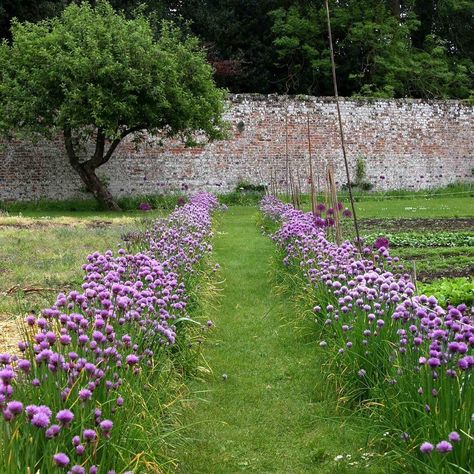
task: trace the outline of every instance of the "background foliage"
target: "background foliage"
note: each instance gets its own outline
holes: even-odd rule
[[[336,2],[330,0],[341,93],[346,96],[355,94],[382,97],[472,98],[474,86],[474,0],[345,0]],[[207,49],[209,61],[213,64],[218,85],[227,87],[233,92],[247,92],[331,95],[330,68],[327,41],[327,32],[323,0],[190,0],[185,2],[174,0],[113,0],[111,5],[131,15],[141,3],[145,10],[157,18],[172,19],[198,36]],[[0,36],[9,37],[9,22],[12,17],[34,21],[59,13],[71,0],[5,0],[0,8]]]

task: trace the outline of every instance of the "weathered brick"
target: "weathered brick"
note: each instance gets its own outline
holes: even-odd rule
[[[129,140],[120,145],[111,161],[99,169],[99,174],[106,177],[112,192],[117,196],[153,194],[178,190],[186,183],[190,192],[201,189],[219,192],[231,191],[240,179],[256,183],[268,180],[272,168],[282,184],[285,180],[285,145],[288,140],[288,152],[292,168],[298,171],[302,179],[308,174],[307,120],[309,116],[314,163],[320,182],[324,183],[324,167],[330,160],[335,162],[337,182],[345,182],[334,98],[316,97],[294,97],[244,94],[231,96],[226,118],[231,124],[231,139],[193,148],[185,148],[179,141],[166,139],[164,146],[159,146],[159,137],[149,137],[138,148]],[[358,157],[365,157],[367,164],[367,179],[378,189],[419,189],[445,185],[459,180],[472,181],[474,164],[474,132],[473,107],[456,101],[390,100],[368,100],[342,99],[341,106],[349,160],[353,171]],[[34,144],[17,140],[0,144],[0,200],[60,199],[85,196],[81,191],[82,183],[68,163],[62,142],[58,140]]]

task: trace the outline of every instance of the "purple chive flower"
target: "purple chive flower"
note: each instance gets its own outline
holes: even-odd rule
[[[460,435],[456,431],[452,431],[448,436],[449,441],[452,442],[459,442],[461,439]]]
[[[79,398],[83,401],[89,400],[91,398],[92,394],[92,392],[88,389],[83,389],[79,391]]]
[[[135,355],[133,354],[131,354],[126,357],[126,364],[131,366],[138,363],[139,362],[139,358]]]
[[[59,425],[52,425],[46,430],[45,434],[46,438],[51,439],[55,437],[59,434],[60,430],[61,429]]]
[[[35,405],[28,405],[27,407],[26,405],[25,411],[27,415],[27,416],[31,421],[31,419],[38,411],[38,407]]]
[[[113,426],[113,422],[110,420],[103,420],[99,425],[102,431],[105,438],[108,438],[110,435],[110,431],[111,431]]]
[[[25,322],[30,326],[33,326],[36,322],[36,318],[35,316],[30,314],[25,318]]]
[[[91,466],[89,470],[89,474],[97,474],[98,470],[99,469],[95,466]]]
[[[32,418],[31,420],[31,424],[36,427],[45,429],[44,428],[48,427],[50,423],[50,419],[45,413],[41,412],[37,412]]]
[[[62,424],[63,425],[67,425],[73,421],[74,415],[71,410],[65,409],[59,411],[56,416],[56,420]]]
[[[8,384],[15,378],[15,374],[11,367],[7,367],[1,370],[0,371],[0,380],[2,380],[4,384]]]
[[[84,440],[88,441],[92,441],[96,438],[96,434],[95,430],[91,429],[85,429],[83,432],[82,437],[83,435]]]
[[[378,249],[378,250],[382,248],[388,248],[389,246],[389,241],[387,238],[383,237],[378,237],[374,243],[374,248]]]
[[[58,453],[53,456],[53,460],[56,465],[60,467],[66,467],[69,463],[70,462],[69,458],[66,454],[62,453]]]
[[[71,336],[67,335],[68,334],[62,334],[59,339],[61,344],[64,345],[68,345],[70,344],[72,340]]]
[[[79,465],[75,465],[70,469],[71,474],[86,474],[86,472],[85,468]]]
[[[420,448],[420,452],[425,453],[423,454],[428,454],[432,452],[434,448],[433,444],[432,444],[428,442],[425,442],[421,444]]]
[[[112,421],[107,419],[108,420],[102,420],[104,421],[100,422],[100,428],[104,431],[109,431],[111,430],[113,426],[113,422]]]
[[[21,402],[17,401],[12,401],[8,403],[7,404],[7,410],[11,413],[15,415],[22,413],[23,409],[23,405]]]
[[[469,362],[467,358],[465,357],[460,359],[459,359],[458,363],[458,367],[463,371],[467,370],[469,367]]]
[[[138,209],[141,211],[148,211],[152,210],[152,208],[150,204],[146,202],[143,202],[139,204]]]
[[[436,450],[440,453],[446,453],[451,452],[453,448],[451,444],[447,441],[443,440],[436,445]]]
[[[117,406],[121,407],[122,405],[123,407],[124,399],[122,397],[118,397],[116,401]]]
[[[439,358],[435,357],[432,357],[428,359],[428,364],[433,368],[437,367],[441,365],[441,362]]]
[[[31,364],[29,360],[24,359],[20,359],[17,363],[18,368],[22,370],[23,372],[28,373],[31,367]]]

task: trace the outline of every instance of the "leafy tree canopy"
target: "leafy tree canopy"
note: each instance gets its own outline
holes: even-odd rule
[[[343,2],[332,3],[332,25],[341,91],[343,95],[358,94],[387,97],[420,97],[429,98],[468,97],[474,86],[472,78],[473,59],[460,51],[465,39],[447,38],[449,30],[443,29],[441,20],[427,29],[427,19],[420,10],[419,2],[407,2],[401,6],[399,2],[376,0],[347,0]],[[278,64],[286,69],[286,91],[294,93],[301,92],[319,95],[331,95],[330,60],[327,49],[327,29],[323,0],[294,2],[289,8],[280,8],[270,13],[273,19],[273,31],[276,37],[274,41],[278,57]],[[465,2],[474,7],[474,1],[466,0]],[[421,41],[418,33],[423,28]],[[418,37],[418,45],[413,41]]]
[[[123,138],[132,133],[147,131],[152,132],[159,131],[171,136],[178,135],[188,140],[196,130],[212,139],[222,136],[223,92],[215,86],[212,76],[212,68],[208,65],[196,39],[183,34],[169,22],[162,22],[157,40],[148,20],[143,15],[128,20],[105,1],[98,1],[95,8],[87,3],[69,5],[60,16],[35,23],[13,21],[12,29],[12,43],[4,42],[0,48],[0,129],[9,132],[24,132],[50,137],[59,132],[63,133],[69,162],[79,174],[89,190],[108,208],[117,208],[113,198],[95,174],[95,169],[108,161]],[[84,160],[79,158],[81,147],[92,138],[95,142],[95,150],[91,158]]]
[[[338,72],[341,93],[345,95],[359,94],[381,96],[444,97],[466,98],[474,93],[474,0],[329,0],[332,16]],[[324,0],[111,0],[112,6],[130,16],[140,5],[156,18],[171,19],[199,37],[214,68],[214,76],[218,84],[236,92],[332,94],[328,65],[329,61]],[[0,36],[8,37],[8,24],[12,17],[34,21],[60,12],[65,5],[78,0],[4,0],[4,20],[0,25]]]

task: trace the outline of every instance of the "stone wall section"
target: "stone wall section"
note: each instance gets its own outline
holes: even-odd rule
[[[190,192],[204,189],[215,192],[229,192],[241,179],[255,183],[268,182],[272,169],[283,186],[286,176],[286,129],[288,133],[288,154],[294,176],[298,173],[303,183],[308,174],[308,145],[307,122],[309,117],[314,167],[322,185],[327,163],[334,161],[337,181],[341,184],[345,182],[335,102],[332,98],[242,94],[230,96],[226,117],[230,124],[230,138],[194,148],[186,148],[176,140],[165,140],[162,146],[158,137],[149,137],[137,148],[130,139],[120,145],[111,161],[102,167],[99,172],[109,184],[112,193],[117,196],[157,194],[175,191],[186,185]],[[472,181],[474,165],[474,107],[456,101],[382,100],[342,99],[341,107],[349,160],[353,173],[358,159],[366,160],[367,178],[377,190],[398,189],[424,189],[460,181]],[[82,183],[68,163],[62,141],[32,143],[15,140],[0,144],[0,200],[61,199],[83,197]]]

